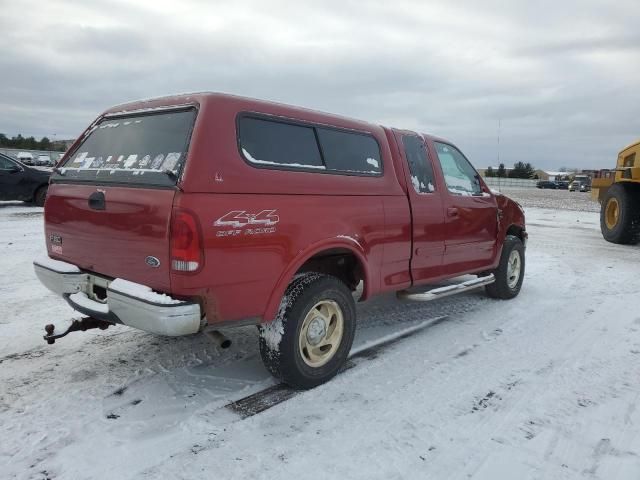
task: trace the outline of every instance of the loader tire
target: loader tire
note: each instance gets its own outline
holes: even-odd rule
[[[608,190],[604,196],[601,206],[600,219],[601,231],[604,239],[612,243],[621,244],[637,244],[640,240],[640,190],[634,189],[632,185],[625,185],[622,183],[615,183]]]

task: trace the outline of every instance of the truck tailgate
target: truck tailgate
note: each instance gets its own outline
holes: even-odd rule
[[[110,277],[117,277],[143,284],[160,291],[170,291],[169,233],[173,200],[175,193],[175,188],[150,188],[52,183],[49,189],[45,212],[45,230],[48,256],[72,263],[83,269]]]

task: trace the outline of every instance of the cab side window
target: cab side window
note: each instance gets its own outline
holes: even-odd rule
[[[405,154],[409,167],[411,175],[411,181],[414,188],[417,193],[430,193],[435,191],[432,166],[428,157],[426,147],[422,139],[415,135],[404,135],[402,138]]]
[[[441,165],[448,191],[457,195],[482,195],[482,191],[477,172],[459,150],[450,145],[438,142],[434,142],[439,161]]]

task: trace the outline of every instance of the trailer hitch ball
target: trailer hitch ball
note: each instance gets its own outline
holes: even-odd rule
[[[106,329],[113,324],[109,322],[89,317],[85,317],[81,319],[74,319],[64,332],[56,334],[55,331],[55,327],[52,323],[45,326],[46,335],[42,338],[49,344],[54,344],[57,339],[61,338],[74,331],[84,331],[95,328],[102,330]]]
[[[45,328],[46,333],[48,334],[44,337],[48,344],[54,344],[55,342],[55,338],[50,338],[48,337],[52,337],[55,329],[55,326],[52,324],[46,324]]]

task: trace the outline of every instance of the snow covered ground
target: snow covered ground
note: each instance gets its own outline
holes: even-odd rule
[[[352,366],[326,385],[296,395],[256,415],[246,417],[224,406],[274,384],[259,362],[255,328],[228,331],[234,345],[222,351],[203,336],[162,338],[121,327],[72,334],[50,347],[41,339],[45,323],[71,315],[71,310],[37,283],[30,261],[44,251],[41,209],[10,203],[0,204],[0,478],[101,478],[222,478],[255,479],[381,478],[470,479],[640,479],[640,247],[613,246],[601,239],[596,212],[570,210],[529,208],[524,199],[530,235],[525,282],[520,296],[509,302],[489,300],[480,291],[425,304],[400,302],[388,295],[359,306],[357,346],[424,321],[428,326],[408,337],[352,361]]]

